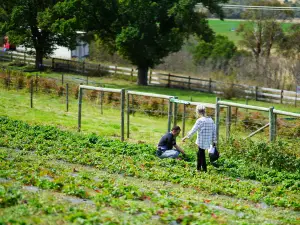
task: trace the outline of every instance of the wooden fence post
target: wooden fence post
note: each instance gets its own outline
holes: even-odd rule
[[[151,84],[152,78],[152,70],[150,70],[149,83],[150,84]]]
[[[36,74],[35,83],[35,90],[37,93],[38,89],[38,74]]]
[[[70,71],[70,62],[71,61],[67,60],[68,70],[69,73]]]
[[[62,82],[62,86],[64,83],[64,75],[63,73],[61,78]]]
[[[168,114],[168,131],[167,131],[168,133],[171,129],[171,125],[172,115],[172,109],[173,105],[171,101],[170,100],[169,98]]]
[[[13,61],[13,53],[11,51],[11,61]]]
[[[134,118],[134,109],[135,111],[134,106],[135,106],[134,101],[134,95],[131,96],[131,97],[133,108],[132,112],[133,111],[132,115]]]
[[[66,85],[66,110],[68,113],[69,107],[69,96],[68,98],[69,94],[69,86],[67,82]]]
[[[237,125],[238,119],[238,107],[236,107],[235,110],[235,125]]]
[[[103,97],[104,94],[101,90],[100,94],[99,98],[100,96],[100,112],[102,116],[103,114],[103,99],[104,95]]]
[[[126,101],[127,109],[127,138],[129,138],[130,134],[130,126],[129,128],[130,124],[130,95],[127,91]]]
[[[52,58],[52,69],[56,69],[54,68],[55,66],[55,58]]]
[[[175,102],[174,105],[174,111],[173,122],[173,126],[176,126],[177,125],[177,121],[178,107],[178,103]],[[178,97],[173,97],[176,99],[178,99]]]
[[[26,52],[24,52],[24,64],[26,64]]]
[[[88,73],[86,76],[86,83],[88,86],[89,78]]]
[[[11,76],[11,72],[9,72],[8,75],[7,82],[7,86],[8,90],[10,90],[11,78],[10,74]]]
[[[121,141],[124,141],[124,116],[125,100],[125,89],[121,89]]]
[[[276,140],[277,136],[277,115],[275,112],[274,117],[274,140]]]
[[[162,103],[161,116],[165,115],[164,114],[164,107],[165,103],[164,105],[164,99],[162,99]]]
[[[185,126],[186,112],[186,104],[184,104],[183,107],[182,122],[182,139],[185,135]]]
[[[298,94],[297,90],[297,86],[296,86],[295,99],[295,107],[297,107],[297,98]]]
[[[227,106],[226,121],[226,140],[228,141],[230,138],[230,133],[231,129],[230,131],[231,125],[231,106]]]
[[[191,86],[191,81],[190,83],[191,79],[191,77],[189,75],[188,80],[188,89],[191,89],[190,84]]]
[[[218,102],[219,102],[219,98],[217,96],[216,100],[216,104],[215,115],[216,131],[216,138],[218,144],[219,142],[219,134],[220,118],[220,106]]]
[[[274,114],[273,110],[274,112],[274,107],[270,107],[269,112],[269,125],[270,123],[269,132],[269,138],[270,142],[273,142],[275,139],[275,118]]]
[[[85,70],[85,61],[83,61],[82,64],[82,73],[84,76]]]
[[[115,66],[115,74],[114,75],[118,74],[117,73],[117,66]]]
[[[209,78],[209,93],[212,93],[212,80],[213,79]]]
[[[169,72],[168,77],[168,82],[167,87],[170,87],[170,76],[171,76]]]
[[[255,86],[255,100],[258,101],[258,86]]]
[[[283,102],[283,98],[284,90],[281,90],[280,101],[281,105]]]
[[[78,132],[82,131],[81,130],[81,117],[82,103],[82,99],[83,89],[79,87],[79,91],[78,104]]]
[[[30,107],[33,108],[33,79],[31,79],[30,84]]]

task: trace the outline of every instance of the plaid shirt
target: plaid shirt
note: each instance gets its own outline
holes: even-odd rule
[[[188,132],[187,137],[190,138],[197,130],[197,138],[195,143],[202,149],[208,149],[214,140],[215,143],[216,139],[216,128],[213,120],[209,117],[202,117],[197,120],[192,129]]]

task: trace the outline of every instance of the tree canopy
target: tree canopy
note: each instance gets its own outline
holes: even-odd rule
[[[211,59],[216,60],[220,59],[225,60],[230,60],[234,55],[237,50],[237,48],[234,43],[228,39],[228,37],[220,35],[217,35],[213,40],[209,42],[205,42],[204,40],[200,40],[193,51],[193,57],[196,63],[203,61],[201,60]]]
[[[242,37],[240,44],[250,50],[253,54],[257,62],[263,56],[267,59],[270,57],[271,51],[274,46],[279,44],[284,37],[284,33],[280,23],[278,19],[286,20],[293,17],[293,12],[289,11],[275,11],[253,10],[246,10],[244,13],[243,18],[247,20],[247,22],[241,24],[237,30],[237,31]],[[253,3],[253,5],[274,6],[285,6],[277,1],[269,1],[264,0]]]
[[[53,52],[57,45],[75,47],[76,40],[75,29],[71,29],[66,26],[63,29],[55,23],[59,16],[61,21],[63,19],[57,12],[56,4],[60,0],[11,0],[9,1],[5,1],[0,4],[0,33],[8,35],[11,42],[15,44],[22,45],[26,47],[35,49],[36,59],[36,68],[39,68],[43,63],[43,57],[47,56]]]
[[[61,11],[75,18],[79,19],[82,27],[85,31],[95,33],[112,51],[116,51],[121,56],[136,65],[138,69],[138,84],[143,85],[147,85],[147,76],[148,68],[156,65],[162,62],[163,58],[167,56],[171,53],[179,51],[186,38],[193,34],[200,36],[207,41],[213,38],[214,34],[208,25],[205,15],[195,11],[195,5],[200,2],[212,12],[223,18],[223,13],[221,7],[217,4],[227,2],[227,0],[218,0],[214,1],[200,0],[117,0],[110,1],[100,0],[67,0],[60,4]],[[76,10],[74,5],[77,5]]]

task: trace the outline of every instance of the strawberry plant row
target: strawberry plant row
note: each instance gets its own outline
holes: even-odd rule
[[[241,179],[251,175],[245,163],[239,159],[234,162],[234,158],[221,160],[222,165],[220,170],[215,170],[211,167],[211,172],[207,174],[196,174],[193,162],[170,160],[160,160],[154,156],[155,152],[154,146],[143,144],[131,144],[102,138],[93,134],[89,135],[78,134],[62,131],[56,128],[48,126],[29,126],[28,124],[18,121],[14,121],[7,118],[1,118],[0,129],[1,133],[0,140],[0,146],[24,150],[25,152],[32,151],[37,155],[49,156],[72,163],[79,163],[85,165],[90,165],[100,169],[104,169],[111,173],[120,173],[128,176],[132,176],[155,180],[168,181],[181,184],[183,186],[196,188],[204,192],[212,194],[221,194],[250,200],[256,202],[263,201],[270,205],[286,207],[299,210],[299,197],[297,194],[299,191],[299,173],[293,173],[286,171],[279,171],[259,166],[254,163],[248,167],[255,171],[255,176],[260,182],[253,180]],[[189,159],[194,160],[194,156],[192,154]]]

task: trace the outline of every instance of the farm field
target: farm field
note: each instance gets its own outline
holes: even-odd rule
[[[59,130],[55,127],[38,125],[32,126],[20,121],[12,120],[6,117],[0,117],[0,124],[1,135],[0,139],[1,151],[0,169],[1,195],[0,222],[4,223],[65,224],[71,223],[80,224],[150,224],[185,224],[205,223],[210,224],[297,224],[299,217],[299,174],[286,171],[279,172],[275,169],[265,168],[254,163],[247,165],[242,159],[236,160],[229,155],[237,157],[237,153],[226,151],[218,169],[209,165],[209,173],[195,173],[194,157],[187,161],[168,160],[159,160],[154,156],[155,148],[147,144],[132,144],[103,138],[93,134],[81,134]],[[278,152],[278,146],[273,146]]]
[[[241,38],[239,35],[238,36],[235,30],[239,27],[240,24],[244,22],[243,20],[226,20],[226,19],[223,21],[215,19],[211,19],[209,20],[208,21],[210,26],[216,34],[218,34],[226,36],[232,41],[233,41],[237,44],[238,41],[242,39]],[[285,31],[293,24],[291,23],[282,23],[282,26]]]
[[[145,113],[146,103],[154,104],[152,99],[134,97],[139,104],[135,106],[136,113],[130,116],[130,138],[120,143],[120,115],[118,99],[111,96],[111,101],[104,104],[102,115],[98,100],[92,92],[87,92],[83,102],[82,133],[77,132],[77,119],[78,101],[75,97],[74,90],[79,83],[84,83],[85,78],[78,75],[65,74],[64,78],[70,85],[69,112],[66,112],[64,95],[58,96],[58,89],[49,88],[60,83],[61,75],[56,73],[40,74],[41,78],[50,78],[51,82],[44,80],[34,93],[33,108],[30,108],[30,96],[25,82],[23,89],[17,89],[14,82],[7,90],[2,78],[0,84],[0,224],[175,224],[298,224],[300,217],[300,198],[299,194],[300,166],[299,138],[297,128],[281,128],[277,143],[267,143],[268,132],[263,132],[249,140],[243,140],[251,131],[243,125],[243,118],[247,112],[241,110],[237,124],[233,126],[232,137],[227,143],[224,139],[225,133],[224,120],[221,125],[220,158],[217,168],[208,164],[208,173],[196,173],[195,168],[195,151],[194,138],[186,143],[177,142],[185,149],[187,156],[180,160],[160,160],[155,155],[155,146],[160,138],[167,130],[167,116]],[[152,87],[139,87],[130,81],[108,77],[89,78],[89,83],[102,86],[178,96],[180,99],[215,103],[216,95],[191,91]],[[276,109],[300,112],[294,106],[276,104]],[[186,131],[192,127],[194,120],[192,107],[186,125]],[[252,101],[257,105],[267,107],[274,104]],[[264,116],[256,113],[252,118],[254,122]],[[233,101],[245,103],[245,100],[234,99]],[[110,97],[106,95],[106,102]]]

